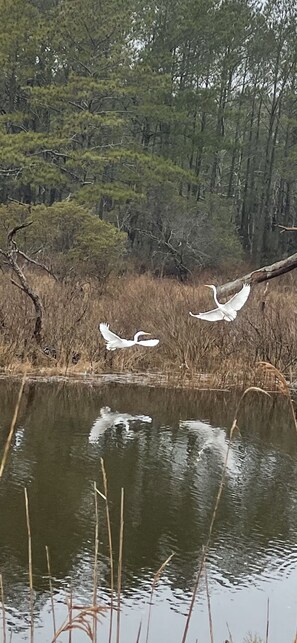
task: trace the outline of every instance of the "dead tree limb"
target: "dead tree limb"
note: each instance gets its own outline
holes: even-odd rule
[[[295,231],[293,232],[297,231],[297,227],[293,226],[288,226],[278,225],[278,226],[281,230],[280,234],[281,234],[287,231]]]
[[[33,334],[37,344],[40,345],[42,340],[42,332],[43,308],[41,300],[38,294],[31,287],[23,271],[18,262],[18,257],[21,256],[27,261],[43,269],[56,279],[52,272],[42,264],[39,263],[27,256],[24,252],[20,251],[14,237],[18,231],[32,225],[32,221],[18,225],[13,228],[8,232],[7,239],[8,249],[4,251],[4,250],[0,248],[0,254],[4,257],[14,273],[18,277],[18,282],[11,278],[11,282],[28,296],[31,300],[33,304],[35,312],[35,324]]]
[[[58,280],[54,273],[48,268],[43,264],[33,259],[27,255],[22,251],[21,252],[18,248],[18,254],[22,257],[28,262],[42,269],[55,279],[55,281],[59,281]]]
[[[226,296],[230,294],[233,290],[238,290],[243,284],[248,283],[252,285],[264,282],[291,271],[297,268],[297,253],[292,255],[271,265],[262,267],[243,276],[231,282],[229,282],[218,287],[218,294]]]

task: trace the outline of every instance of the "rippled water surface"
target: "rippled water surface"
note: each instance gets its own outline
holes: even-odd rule
[[[206,542],[229,443],[229,433],[238,400],[233,393],[188,392],[109,384],[93,388],[85,385],[27,384],[25,390],[12,446],[3,478],[0,482],[0,569],[3,578],[7,639],[17,643],[29,640],[28,548],[24,496],[24,487],[28,489],[33,552],[35,643],[46,643],[52,641],[53,629],[45,547],[50,551],[57,628],[66,616],[65,602],[72,588],[74,603],[84,605],[92,603],[95,523],[94,484],[103,492],[100,458],[104,459],[107,474],[116,573],[119,544],[120,494],[124,487],[124,540],[122,586],[121,643],[136,643],[138,628],[142,621],[141,643],[145,643],[150,596],[154,574],[171,553],[175,554],[157,583],[153,597],[149,637],[151,643],[180,643],[203,547]],[[230,446],[223,492],[214,526],[207,562],[207,574],[215,643],[223,643],[227,639],[242,643],[251,631],[264,638],[269,610],[269,643],[293,643],[297,620],[297,439],[286,401],[277,397],[269,398],[252,393],[244,401],[238,416],[239,433],[235,435]],[[97,495],[99,516],[99,561],[98,604],[110,605],[110,571],[104,501]],[[208,643],[210,639],[205,578],[203,574],[189,628],[188,643]],[[6,441],[18,391],[18,385],[0,381],[0,450]],[[107,611],[100,622],[98,641],[108,642],[109,616]],[[88,637],[78,630],[72,636],[72,643],[83,643]],[[68,642],[68,634],[62,634],[58,641]]]

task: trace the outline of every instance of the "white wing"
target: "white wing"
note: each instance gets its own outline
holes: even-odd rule
[[[139,341],[135,344],[138,345],[139,345],[147,347],[153,347],[159,344],[159,339],[153,339],[149,340],[145,340]]]
[[[238,293],[234,295],[231,299],[224,304],[223,305],[225,309],[229,310],[238,311],[243,307],[247,300],[249,296],[250,292],[250,285],[246,283]]]
[[[120,348],[124,346],[126,341],[127,340],[122,340],[121,338],[111,331],[110,330],[108,325],[104,323],[100,323],[99,328],[101,333],[103,337],[107,343],[107,349],[110,350],[115,350],[116,348]]]
[[[224,314],[219,308],[203,313],[194,314],[190,312],[190,315],[199,319],[210,321],[214,321],[223,320],[224,318]]]
[[[104,323],[100,323],[100,331],[105,340],[108,341],[121,340],[121,338],[111,331],[110,330],[108,325]]]

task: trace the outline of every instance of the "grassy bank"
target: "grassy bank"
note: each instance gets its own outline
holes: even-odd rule
[[[233,323],[210,323],[190,318],[189,311],[197,312],[213,308],[212,294],[203,287],[204,283],[224,283],[231,275],[217,275],[207,272],[193,283],[184,285],[169,279],[156,279],[148,275],[113,278],[100,285],[95,281],[82,281],[66,280],[57,283],[49,276],[30,274],[30,281],[40,295],[44,308],[43,346],[37,348],[32,338],[34,323],[34,311],[30,299],[10,282],[7,275],[0,274],[0,367],[3,372],[21,372],[27,368],[42,373],[88,372],[92,373],[113,372],[148,372],[178,374],[188,381],[196,379],[198,374],[205,373],[211,374],[210,384],[240,383],[253,381],[257,362],[262,360],[271,363],[294,379],[297,373],[297,345],[296,314],[297,308],[296,279],[293,273],[270,282],[266,291],[264,285],[254,287],[247,303]],[[99,321],[106,321],[114,332],[128,338],[141,329],[161,339],[158,348],[148,350],[137,348],[108,354],[98,328]]]

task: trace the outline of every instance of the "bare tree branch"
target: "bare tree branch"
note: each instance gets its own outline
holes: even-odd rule
[[[13,238],[18,231],[32,225],[33,221],[29,221],[31,222],[24,223],[17,226],[16,226],[9,231],[7,238],[9,245],[13,240]]]
[[[34,306],[35,312],[35,325],[33,333],[37,344],[40,345],[42,339],[41,335],[42,331],[43,307],[39,295],[30,286],[23,271],[19,265],[17,260],[19,255],[32,263],[41,267],[51,274],[49,270],[46,267],[31,259],[24,253],[18,249],[16,242],[14,238],[18,231],[32,225],[33,221],[30,221],[16,226],[9,231],[7,236],[8,246],[7,252],[0,248],[0,252],[5,258],[16,275],[18,279],[18,282],[11,278],[12,283],[26,294],[31,300]]]
[[[34,265],[41,268],[45,271],[57,281],[59,281],[58,280],[55,274],[48,268],[43,264],[31,258],[22,251],[18,249],[17,251],[19,255],[23,257],[25,260]]]
[[[297,253],[296,253],[284,259],[270,265],[262,267],[243,276],[231,282],[229,282],[218,287],[218,295],[229,295],[234,290],[238,289],[247,282],[252,285],[264,282],[293,270],[297,267]]]
[[[23,287],[12,278],[10,280],[12,284],[16,286],[18,288],[23,292],[25,292]]]
[[[292,227],[280,225],[277,226],[280,228],[281,228],[281,234],[286,231],[297,231],[297,227],[293,226]]]

